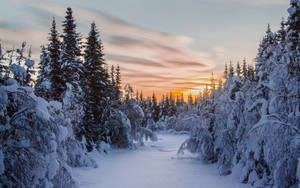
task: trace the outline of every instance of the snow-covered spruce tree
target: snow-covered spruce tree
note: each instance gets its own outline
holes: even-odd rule
[[[91,25],[91,29],[89,35],[87,39],[86,47],[84,55],[84,76],[82,79],[82,86],[84,94],[84,109],[83,126],[79,132],[79,137],[84,136],[87,140],[87,147],[90,152],[93,148],[93,145],[105,140],[103,137],[106,131],[103,125],[102,117],[104,110],[108,104],[107,98],[109,86],[108,75],[104,68],[104,58],[103,47],[94,21]]]
[[[207,88],[204,92],[205,92],[201,97],[198,109],[200,110],[198,119],[201,119],[201,123],[195,123],[191,130],[191,134],[190,138],[185,141],[180,148],[178,152],[179,154],[182,153],[186,149],[193,153],[198,153],[200,154],[200,158],[205,161],[215,162],[216,161],[216,157],[214,154],[214,136],[213,134],[215,117],[214,113],[215,109],[214,108],[213,99],[209,97],[209,92]]]
[[[25,81],[24,81],[26,86],[33,86],[34,82],[33,75],[34,75],[36,71],[34,69],[35,61],[31,59],[31,55],[32,51],[31,52],[31,47],[30,45],[28,55],[26,60],[25,62],[26,70],[26,74]]]
[[[119,89],[120,89],[116,81],[116,70],[114,66],[115,65],[112,65],[110,70],[110,74],[109,78],[110,76],[109,82],[110,80],[110,87],[109,85],[111,95],[110,98],[112,100],[116,101],[120,99],[120,97],[118,93],[119,93]]]
[[[60,52],[61,44],[59,40],[59,34],[56,28],[56,23],[54,18],[53,17],[52,26],[49,35],[48,55],[49,61],[49,67],[47,71],[49,71],[49,79],[50,85],[49,96],[49,100],[63,101],[61,100],[64,92],[66,89],[66,84],[63,79],[62,71],[61,69],[62,61],[60,61],[60,57],[61,51]]]
[[[60,102],[54,102],[48,103],[45,100],[34,95],[32,87],[20,87],[16,84],[7,86],[0,86],[0,151],[0,187],[74,187],[78,186],[71,173],[71,166],[95,166],[95,163],[87,157],[84,146],[75,139],[70,125],[63,114]]]
[[[246,79],[248,75],[248,71],[246,59],[243,60],[242,70],[242,74],[244,81]]]
[[[160,114],[159,110],[159,107],[157,101],[157,97],[156,99],[155,93],[153,93],[152,98],[151,106],[152,112],[152,117],[153,121],[157,122],[159,118],[159,112]]]
[[[45,46],[41,46],[40,62],[39,65],[38,70],[38,75],[37,80],[35,86],[35,94],[40,97],[45,98],[43,99],[49,100],[49,88],[50,90],[49,83],[49,73],[51,72],[48,72],[49,66],[49,58],[48,53],[46,50]]]
[[[185,148],[193,152],[197,152],[203,160],[215,162],[211,159],[217,161],[220,174],[226,174],[233,173],[240,177],[241,182],[250,184],[255,187],[277,187],[275,188],[295,187],[299,186],[299,159],[300,155],[299,134],[300,121],[299,114],[299,73],[297,69],[299,61],[299,42],[299,36],[298,25],[294,25],[300,20],[299,7],[300,4],[298,0],[291,0],[291,6],[288,10],[290,14],[286,30],[283,23],[280,30],[276,33],[272,33],[269,26],[266,35],[263,39],[259,47],[255,71],[251,65],[248,65],[247,72],[243,70],[243,78],[239,78],[230,72],[228,76],[223,88],[209,96],[210,105],[215,105],[215,109],[213,115],[215,118],[211,132],[207,122],[212,122],[204,116],[211,107],[206,107],[207,100],[200,100],[200,114],[202,123],[194,128],[191,133],[191,137],[183,144],[179,151]],[[246,71],[246,65],[244,67]]]
[[[241,69],[239,61],[237,63],[236,70],[237,76],[240,77],[241,75]]]
[[[149,110],[147,110],[143,109],[145,114],[148,112],[150,113],[150,118],[146,119],[147,123],[146,121],[147,128],[151,129],[151,130],[155,131],[159,129],[160,129],[157,125],[156,123],[159,119],[160,112],[159,105],[157,101],[157,99],[155,94],[154,91],[151,99],[151,102],[149,106]]]
[[[122,98],[121,87],[121,70],[119,65],[117,65],[115,77],[115,83],[116,91],[115,96],[116,94],[115,99],[116,99],[118,100]]]
[[[156,135],[149,129],[143,126],[143,122],[145,122],[145,116],[144,112],[142,108],[133,97],[133,88],[128,84],[126,84],[124,88],[125,96],[124,102],[123,103],[121,107],[121,111],[126,115],[129,120],[131,126],[130,133],[130,138],[131,138],[133,142],[137,142],[140,146],[144,144],[144,139],[148,139],[149,137],[152,141],[156,141],[157,139]],[[150,108],[146,107],[151,105],[151,99],[149,100],[145,100],[144,98],[143,102],[145,106],[143,106],[144,109],[148,108],[149,109]]]
[[[55,18],[53,18],[51,27],[49,35],[49,43],[47,49],[43,46],[42,47],[40,58],[39,73],[36,85],[35,86],[35,91],[36,95],[42,97],[47,100],[53,100],[60,101],[64,91],[66,90],[66,86],[62,79],[61,70],[61,62],[59,62],[60,54],[60,42],[58,38],[58,31],[57,33]]]
[[[9,76],[9,67],[6,62],[5,59],[1,43],[0,44],[0,84],[3,85],[5,81]]]
[[[68,7],[66,13],[65,19],[63,22],[63,31],[60,55],[59,57],[60,71],[60,77],[63,80],[59,81],[64,88],[62,95],[57,99],[63,103],[63,108],[67,117],[70,119],[71,123],[75,131],[77,127],[78,127],[82,120],[83,114],[82,93],[82,89],[80,86],[81,79],[83,75],[83,64],[80,58],[81,54],[79,34],[76,31],[76,25],[73,16],[72,8]],[[54,81],[53,84],[57,84]],[[57,88],[61,90],[61,87]]]
[[[300,19],[300,1],[298,0],[291,0],[290,2],[291,6],[288,10],[289,15],[287,23],[287,42],[286,47],[287,55],[285,58],[286,62],[287,60],[290,81],[289,90],[290,95],[289,98],[291,98],[296,105],[293,106],[295,115],[299,117],[300,115],[300,99],[299,101],[300,95],[300,55],[299,51],[300,47],[300,36],[299,38],[300,30],[300,25],[299,27]],[[298,127],[300,127],[300,122],[298,122]]]
[[[65,21],[63,21],[63,40],[61,44],[61,49],[60,58],[62,73],[62,78],[64,79],[64,83],[70,83],[77,90],[79,86],[79,82],[82,75],[82,69],[83,65],[82,62],[79,57],[81,56],[81,52],[79,44],[79,35],[76,31],[76,26],[74,18],[72,8],[68,7],[66,12]]]

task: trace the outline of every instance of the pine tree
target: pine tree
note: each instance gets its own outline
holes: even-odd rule
[[[185,104],[184,97],[183,93],[181,93],[180,102],[181,100],[181,105],[183,106]]]
[[[101,127],[101,123],[103,123],[101,116],[107,103],[106,99],[107,95],[107,89],[109,84],[108,77],[105,71],[104,66],[105,65],[104,58],[103,47],[94,21],[91,25],[91,29],[89,35],[87,39],[86,47],[84,57],[84,77],[82,85],[84,93],[84,128],[84,132],[79,134],[84,134],[88,142],[87,147],[90,152],[92,149],[93,143],[97,143],[102,139],[101,136],[103,132],[103,128]]]
[[[8,73],[9,69],[8,64],[7,66],[4,60],[4,55],[2,51],[2,46],[0,42],[0,84],[4,84],[4,82],[8,76],[7,71]]]
[[[254,81],[255,74],[254,67],[252,65],[248,65],[248,66],[247,70],[248,68],[247,74],[248,72],[247,76],[249,80]]]
[[[228,74],[228,70],[227,63],[225,63],[224,75],[224,79],[225,77],[227,80]]]
[[[240,77],[241,71],[241,69],[239,61],[238,60],[236,67],[236,72],[238,77]]]
[[[300,47],[300,1],[298,0],[290,0],[290,7],[288,10],[289,15],[287,23],[287,45],[288,57],[290,57],[287,62],[288,66],[288,71],[291,77],[295,80],[294,85],[296,85],[296,88],[292,89],[291,93],[294,97],[296,102],[297,100],[298,102],[298,112],[300,112],[300,59],[300,51],[299,53]]]
[[[211,74],[211,84],[210,84],[212,89],[216,89],[216,85],[213,71]]]
[[[137,89],[136,94],[136,101],[139,102],[139,93]]]
[[[246,59],[244,59],[243,62],[242,68],[242,72],[243,78],[247,78],[248,76],[248,72]]]
[[[292,74],[296,75],[300,75],[300,60],[299,62],[300,56],[299,50],[300,48],[300,36],[299,38],[300,32],[300,4],[299,0],[291,0],[290,3],[291,7],[288,10],[289,15],[287,23],[287,48],[289,52],[291,57],[293,57],[288,63],[289,72]],[[300,83],[300,76],[298,76],[299,81]]]
[[[181,106],[181,102],[178,94],[176,96],[176,107],[177,107]]]
[[[62,77],[64,81],[64,83],[68,83],[72,85],[73,86],[75,90],[77,90],[79,86],[79,82],[81,78],[82,74],[82,70],[83,66],[81,61],[79,57],[81,56],[81,52],[79,44],[80,44],[79,38],[79,34],[76,31],[76,25],[73,16],[72,8],[68,7],[66,12],[65,21],[63,21],[63,40],[61,46],[60,62],[61,62]]]
[[[157,103],[157,99],[154,92],[153,93],[152,97],[151,106],[152,118],[156,123],[159,119],[159,112],[160,114],[159,110],[159,107]]]
[[[193,97],[191,92],[188,96],[188,103],[190,109],[193,105]]]
[[[280,30],[277,32],[277,41],[280,43],[284,43],[286,39],[286,31],[285,26],[286,28],[286,23],[284,19],[285,18],[282,18]]]
[[[48,55],[49,59],[49,65],[47,69],[47,72],[49,72],[49,81],[51,85],[49,91],[49,99],[53,100],[62,101],[62,95],[65,90],[66,90],[66,86],[62,77],[62,73],[61,66],[62,62],[60,60],[60,46],[59,35],[56,28],[56,23],[54,18],[53,17],[52,26],[49,35]]]
[[[113,100],[117,100],[120,98],[118,97],[119,87],[117,86],[116,79],[116,74],[114,66],[112,64],[110,72],[110,85],[111,99]]]
[[[232,65],[232,63],[230,60],[229,71],[229,78],[232,78],[234,75],[234,69]]]
[[[113,64],[111,67],[110,76],[112,85],[115,86],[116,82],[115,84],[115,70]]]
[[[173,95],[172,91],[171,93],[170,91],[169,104],[169,111],[168,109],[169,113],[169,116],[172,116],[176,114],[176,110],[175,101]]]
[[[26,76],[24,82],[26,86],[28,86],[32,87],[34,82],[33,77],[34,73],[35,75],[34,64],[35,64],[34,60],[31,59],[32,49],[31,51],[31,46],[30,46],[28,51],[28,55],[25,61],[26,71]]]
[[[164,98],[163,106],[162,113],[163,116],[169,116],[169,112],[170,106],[169,101],[169,97],[167,94]]]
[[[142,103],[144,99],[143,96],[143,91],[141,91],[140,96],[139,98]]]
[[[49,65],[49,57],[46,49],[45,46],[41,46],[40,63],[38,68],[39,72],[38,71],[38,76],[35,87],[35,94],[40,97],[45,98],[43,99],[49,100],[49,89],[45,83],[46,82],[48,81],[50,75],[48,74],[51,73],[47,71],[47,69]]]
[[[297,47],[299,43],[300,24],[300,5],[299,0],[291,0],[290,3],[290,7],[288,10],[289,15],[287,25],[287,33],[288,49],[290,49],[292,51],[296,50]]]
[[[117,65],[115,78],[116,88],[116,94],[115,94],[117,99],[119,99],[123,96],[119,96],[121,95],[121,74],[120,67],[121,66]]]

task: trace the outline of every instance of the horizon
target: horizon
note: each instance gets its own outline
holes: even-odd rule
[[[80,0],[73,3],[72,7],[77,24],[77,30],[85,39],[91,22],[95,21],[100,32],[100,36],[103,42],[106,61],[108,65],[120,65],[121,69],[123,86],[128,83],[136,90],[143,91],[145,97],[152,96],[153,91],[160,100],[162,95],[171,92],[197,93],[210,82],[211,72],[218,79],[222,77],[224,64],[232,61],[234,65],[245,58],[249,64],[253,64],[259,42],[264,34],[268,23],[271,25],[272,31],[276,31],[279,27],[281,17],[287,17],[288,1],[279,0],[275,1],[246,1],[232,0],[228,1],[218,0],[210,1],[204,0],[185,3],[178,1],[151,2],[132,0],[128,2],[126,7],[122,1],[105,2],[91,1],[87,4]],[[3,3],[0,9],[0,31],[2,46],[8,48],[20,45],[24,40],[32,46],[33,56],[36,61],[39,57],[40,45],[46,44],[52,18],[56,18],[58,29],[61,33],[61,23],[64,18],[66,8],[72,3],[68,1],[34,1],[15,0]],[[19,11],[16,15],[11,16],[9,11],[12,6]],[[155,12],[146,10],[147,7],[155,8]]]

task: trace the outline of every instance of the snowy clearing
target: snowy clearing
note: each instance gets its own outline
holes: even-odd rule
[[[159,134],[157,142],[146,142],[144,147],[134,150],[122,150],[114,151],[105,156],[94,156],[96,161],[98,162],[99,168],[73,168],[73,174],[79,182],[81,187],[110,188],[138,188],[142,187],[147,188],[163,188],[167,187],[172,188],[217,188],[221,187],[226,188],[231,188],[250,187],[247,185],[241,184],[230,176],[219,176],[215,165],[208,164],[204,164],[189,155],[179,158],[177,156],[177,151],[182,142],[189,136],[185,135],[181,135]]]

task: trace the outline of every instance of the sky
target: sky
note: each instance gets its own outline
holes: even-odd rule
[[[143,90],[144,96],[150,96],[154,91],[158,96],[170,91],[195,91],[209,83],[212,72],[217,80],[221,77],[225,63],[241,61],[245,58],[247,62],[253,64],[259,43],[264,35],[267,25],[271,25],[272,30],[276,31],[279,27],[282,17],[287,18],[288,0],[159,0],[62,0],[14,0],[6,1],[2,0],[0,8],[0,40],[3,46],[7,48],[17,47],[24,41],[31,45],[34,59],[38,59],[41,45],[47,45],[47,39],[52,18],[55,17],[60,32],[66,9],[69,5],[73,10],[79,32],[86,38],[89,31],[90,23],[94,20],[98,28],[103,42],[106,61],[108,65],[120,65],[122,74],[122,85],[129,83],[136,90]]]

